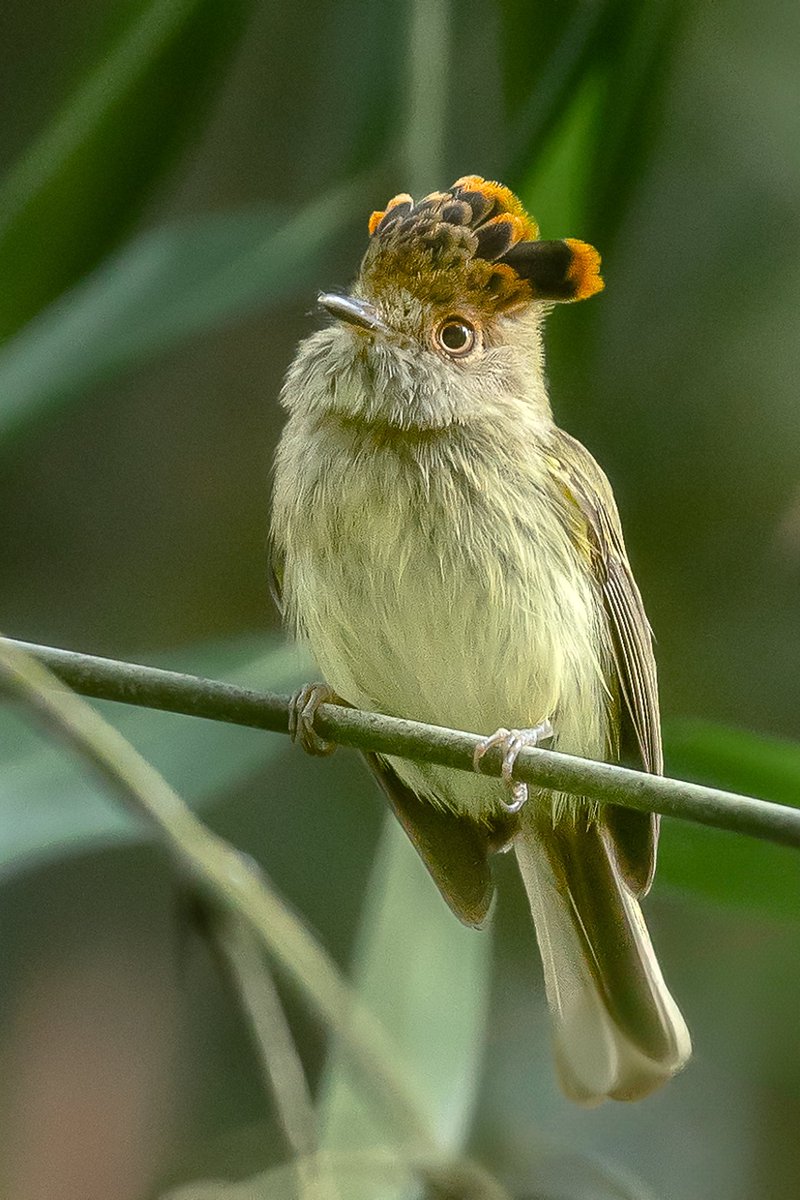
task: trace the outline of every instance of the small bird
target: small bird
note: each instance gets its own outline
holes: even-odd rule
[[[643,1098],[677,1072],[691,1055],[690,1033],[663,979],[639,906],[655,869],[658,823],[652,815],[532,788],[513,781],[513,763],[521,747],[547,739],[558,751],[613,762],[624,759],[656,774],[663,770],[657,684],[650,629],[628,561],[611,486],[588,450],[554,423],[546,386],[542,320],[554,303],[588,298],[602,289],[597,250],[580,240],[540,240],[538,228],[509,188],[469,175],[419,201],[400,193],[369,219],[369,242],[351,294],[322,293],[318,302],[334,321],[301,343],[280,397],[289,415],[276,455],[272,528],[274,577],[286,621],[309,644],[327,683],[303,688],[294,707],[295,734],[312,753],[331,750],[312,729],[318,703],[334,697],[355,707],[480,733],[475,773],[369,754],[366,759],[448,905],[465,924],[478,927],[488,916],[494,891],[490,863],[493,853],[513,848],[528,896],[544,968],[558,1076],[566,1095],[581,1104]],[[503,779],[480,775],[480,758],[496,743],[504,750]]]

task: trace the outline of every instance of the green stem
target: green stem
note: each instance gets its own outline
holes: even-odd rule
[[[242,921],[264,951],[270,954],[309,1002],[325,1025],[341,1039],[359,1068],[359,1077],[394,1117],[400,1140],[411,1141],[420,1152],[435,1152],[422,1105],[390,1039],[321,946],[270,885],[255,863],[206,828],[161,776],[113,727],[88,705],[66,689],[16,642],[0,638],[0,685],[40,719],[44,726],[72,746],[127,806],[153,826],[208,905],[231,920]]]
[[[319,1150],[316,1114],[303,1067],[289,1027],[277,989],[265,960],[260,940],[249,926],[235,915],[217,910],[209,914],[208,931],[227,966],[250,1024],[266,1092],[273,1100],[296,1174],[298,1200],[337,1200],[338,1195],[329,1179],[322,1179],[316,1157]]]
[[[514,777],[546,789],[644,811],[652,811],[800,849],[800,810],[688,782],[649,775],[609,763],[595,762],[545,749],[526,749],[518,756]],[[1,638],[0,647],[15,647],[34,655],[65,683],[84,695],[283,733],[288,732],[289,698],[220,682]],[[355,748],[412,759],[435,762],[456,769],[472,771],[474,750],[482,739],[475,734],[327,704],[320,707],[315,727],[322,736]],[[486,775],[500,775],[501,751],[493,748],[482,763]]]
[[[407,188],[418,199],[431,190],[444,185],[442,177],[449,83],[450,17],[448,0],[416,0],[410,5],[408,44],[406,55],[407,107],[403,158],[408,180]]]

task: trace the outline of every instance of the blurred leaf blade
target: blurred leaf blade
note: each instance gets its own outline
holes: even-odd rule
[[[408,1195],[410,1188],[426,1183],[425,1197],[448,1198],[457,1196],[472,1200],[509,1200],[507,1193],[486,1171],[472,1163],[454,1163],[446,1156],[422,1155],[379,1148],[364,1152],[338,1154],[325,1153],[315,1156],[312,1164],[319,1174],[320,1182],[336,1188],[336,1196],[348,1200],[362,1194],[362,1187],[372,1199],[388,1185],[401,1187],[404,1195]],[[209,1180],[196,1181],[169,1191],[161,1200],[298,1200],[297,1169],[306,1165],[302,1159],[292,1163],[279,1165],[250,1178],[232,1183]]]
[[[778,803],[800,807],[800,745],[787,739],[765,736],[700,720],[673,720],[668,724],[667,739],[670,773],[688,776],[729,790],[752,795]]]
[[[118,373],[143,364],[194,336],[262,304],[275,302],[310,287],[321,250],[350,217],[352,198],[363,180],[331,191],[283,221],[273,208],[193,219],[141,235],[48,309],[0,350],[0,393],[4,398],[0,419],[0,436],[22,429],[54,405],[81,394]]]
[[[610,8],[610,18],[603,27],[598,56],[604,63],[605,96],[598,106],[589,194],[592,200],[590,233],[601,240],[607,252],[629,208],[631,200],[656,148],[655,133],[659,128],[670,81],[682,42],[682,35],[688,8],[678,0],[656,0],[648,5],[641,5],[632,0],[617,0]]]
[[[679,888],[692,891],[718,903],[760,911],[779,918],[796,920],[800,909],[800,880],[795,853],[785,848],[676,821],[665,822],[660,855],[659,878]],[[766,737],[708,722],[689,720],[670,722],[666,730],[667,770],[669,774],[796,807],[800,806],[800,745],[788,740]]]
[[[520,196],[541,227],[543,236],[560,236],[582,229],[587,219],[587,210],[590,205],[589,172],[596,135],[597,112],[603,84],[599,72],[587,73],[564,108],[555,136],[547,138],[541,152],[535,159],[531,170],[519,186]]]
[[[81,765],[66,759],[60,746],[48,744],[11,706],[0,706],[0,812],[0,871],[24,867],[28,861],[61,855],[69,848],[141,837],[141,824],[115,806],[109,806],[103,787],[87,776]],[[149,759],[195,805],[202,805],[255,769],[288,750],[284,738],[186,717],[169,717],[157,711],[97,702],[104,716]],[[302,658],[294,648],[281,641],[259,648],[250,640],[233,639],[225,643],[193,648],[169,657],[170,664],[253,684],[267,680],[290,691],[302,671]]]
[[[205,114],[217,81],[253,9],[253,0],[153,0],[142,7],[123,35],[75,91],[48,128],[10,172],[0,189],[0,272],[4,282],[0,303],[0,338],[7,337],[86,272],[115,245],[137,215],[145,199]]]
[[[415,1079],[433,1139],[442,1153],[457,1153],[462,1149],[477,1094],[488,1007],[490,959],[490,935],[459,926],[433,886],[400,825],[391,816],[386,818],[363,908],[362,922],[357,942],[353,978],[364,1003],[380,1018],[402,1053],[410,1076]],[[322,1148],[332,1152],[356,1152],[380,1146],[397,1148],[396,1132],[384,1116],[368,1105],[344,1057],[335,1047],[322,1092]]]
[[[530,8],[516,1],[502,5],[509,27],[507,38],[511,81],[519,91],[523,77],[528,93],[523,102],[517,104],[511,127],[507,171],[510,182],[516,183],[539,165],[539,157],[552,141],[558,141],[557,131],[583,82],[601,63],[604,32],[613,12],[614,4],[609,0],[554,7],[545,13],[533,13]],[[529,41],[519,37],[519,24],[521,20],[535,28],[534,44],[547,44],[549,51],[538,64],[538,72],[530,74]],[[522,62],[515,63],[522,53]]]

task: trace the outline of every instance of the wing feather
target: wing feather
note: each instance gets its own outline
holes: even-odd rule
[[[439,808],[417,795],[401,781],[389,765],[376,754],[365,752],[364,757],[387,797],[393,810],[448,905],[458,918],[466,925],[480,927],[488,917],[494,892],[494,887],[489,859],[496,847],[491,830],[451,811]]]
[[[657,677],[650,625],[627,558],[618,511],[609,482],[590,454],[579,442],[561,430],[556,430],[553,463],[562,493],[571,509],[570,524],[577,547],[588,559],[602,596],[613,649],[613,690],[619,695],[619,756],[639,763],[649,773],[661,774],[663,762]],[[659,821],[655,814],[643,814],[616,806],[606,806],[603,822],[614,846],[619,867],[636,895],[647,892],[654,874]]]

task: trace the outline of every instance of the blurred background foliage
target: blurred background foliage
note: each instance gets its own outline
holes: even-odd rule
[[[313,670],[282,644],[264,580],[270,458],[281,423],[276,394],[297,340],[316,327],[315,289],[347,285],[363,247],[367,214],[399,190],[426,191],[473,171],[518,188],[548,236],[580,236],[602,249],[607,290],[599,300],[553,314],[548,337],[551,388],[559,421],[591,448],[611,476],[658,643],[669,772],[795,804],[800,796],[800,588],[799,257],[788,252],[800,225],[799,8],[785,1],[701,0],[485,0],[282,4],[245,0],[31,0],[2,12],[0,159],[0,625],[15,637],[194,670],[284,691]],[[788,851],[666,822],[660,876],[648,910],[665,972],[692,1026],[697,1054],[686,1072],[649,1101],[584,1113],[565,1102],[553,1083],[537,954],[521,891],[505,861],[492,935],[463,935],[397,837],[382,827],[382,803],[353,756],[308,762],[277,737],[106,706],[107,714],[221,832],[255,856],[384,1018],[404,1052],[441,1145],[470,1151],[518,1196],[542,1200],[795,1198],[800,1187],[799,862]],[[8,708],[0,713],[2,1015],[0,1157],[3,1193],[17,1200],[149,1197],[205,1179],[245,1179],[286,1158],[233,993],[181,918],[178,890],[166,857],[68,760]],[[295,990],[285,994],[296,1042],[321,1098],[325,1143],[351,1149],[387,1133],[369,1112]]]

